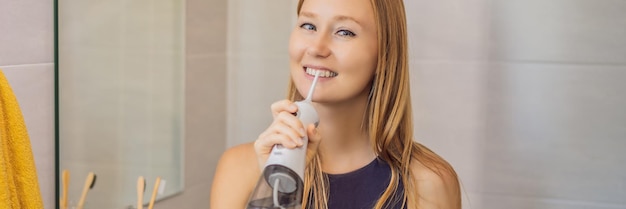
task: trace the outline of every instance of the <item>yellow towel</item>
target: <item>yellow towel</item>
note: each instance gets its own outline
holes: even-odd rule
[[[32,151],[26,127],[19,106],[10,86],[1,70],[0,71],[0,209],[42,209],[43,205],[40,193]]]

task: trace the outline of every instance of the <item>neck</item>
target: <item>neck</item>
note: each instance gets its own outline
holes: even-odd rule
[[[316,106],[320,120],[318,128],[322,137],[318,152],[322,161],[322,171],[333,174],[340,173],[345,173],[359,168],[371,162],[376,156],[371,146],[368,133],[366,129],[367,124],[364,123],[367,109],[367,94],[363,95],[349,102],[328,104],[317,103]]]

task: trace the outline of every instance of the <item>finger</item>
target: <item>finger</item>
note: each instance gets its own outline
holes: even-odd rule
[[[308,144],[309,142],[308,146],[317,146],[321,140],[321,136],[314,124],[309,124],[309,125],[307,128],[307,135],[309,140]]]
[[[281,145],[288,148],[293,148],[297,147],[297,144],[287,136],[286,135],[278,134],[271,134],[264,138],[261,138],[256,141],[255,142],[255,148],[259,152],[261,152],[258,154],[269,154],[275,145]]]
[[[288,100],[283,100],[276,102],[271,105],[271,110],[273,117],[275,117],[281,112],[286,111],[290,113],[294,113],[297,112],[297,107],[292,101]]]
[[[306,132],[302,123],[297,117],[287,112],[282,112],[280,113],[279,113],[275,120],[286,125],[295,130],[296,130],[300,137],[301,137],[305,136]]]
[[[307,165],[308,165],[317,154],[317,151],[322,138],[321,135],[315,127],[315,125],[311,124],[307,127],[307,134],[309,139],[307,147],[306,161]]]
[[[302,139],[303,135],[300,131],[294,129],[290,126],[284,123],[280,123],[273,126],[273,129],[277,132],[275,133],[279,135],[283,135],[287,138],[288,138],[299,146],[301,146],[303,143]]]
[[[263,138],[264,138],[271,134],[275,133],[275,131],[270,128],[268,128],[257,137],[257,140]],[[269,127],[272,127],[273,123],[272,125]]]
[[[283,122],[287,119],[275,118],[277,119],[274,119],[267,129],[258,136],[257,139],[263,138],[267,136],[272,134],[279,133],[279,131],[277,128],[277,127],[285,124],[285,122]],[[287,113],[286,115],[288,115]]]
[[[277,134],[269,134],[261,138],[257,139],[254,144],[254,148],[257,155],[259,166],[261,168],[263,168],[271,152],[275,145],[281,145],[287,148],[294,148],[298,146],[285,135]]]
[[[275,141],[274,145],[282,145],[283,147],[290,148],[290,149],[298,147],[298,146],[292,139],[285,135],[281,134],[275,134],[270,136],[270,138],[274,141]],[[273,147],[272,145],[271,147]]]

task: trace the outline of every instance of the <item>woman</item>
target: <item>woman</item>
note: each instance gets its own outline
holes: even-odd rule
[[[406,23],[403,0],[300,0],[298,7],[298,20],[291,36],[289,47],[291,80],[289,86],[288,100],[278,101],[271,106],[274,121],[258,138],[255,142],[234,147],[226,151],[219,162],[212,188],[211,209],[244,208],[254,188],[273,145],[278,144],[291,148],[302,146],[301,136],[308,135],[307,162],[303,202],[304,207],[317,209],[382,208],[461,209],[460,191],[456,173],[446,161],[422,145],[413,141],[413,129],[409,87]],[[302,100],[309,90],[316,70],[321,74],[312,99],[319,116],[319,125],[304,127],[292,113],[298,111],[293,101]]]

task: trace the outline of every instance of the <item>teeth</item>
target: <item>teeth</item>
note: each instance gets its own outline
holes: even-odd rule
[[[316,72],[320,72],[319,76],[322,77],[333,77],[337,76],[337,73],[329,71],[323,70],[314,69],[310,68],[306,68],[306,70],[305,72],[310,75],[315,76]]]

